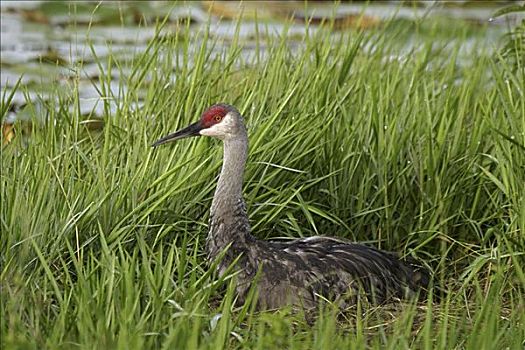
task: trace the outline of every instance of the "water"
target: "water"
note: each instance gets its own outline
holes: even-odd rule
[[[209,25],[211,37],[218,39],[217,54],[233,40],[237,24],[236,19],[242,11],[244,19],[239,28],[239,38],[244,44],[243,60],[250,63],[255,54],[254,40],[258,32],[270,36],[280,36],[286,27],[291,44],[300,46],[307,29],[306,20],[311,17],[310,31],[314,32],[318,28],[317,24],[334,15],[336,27],[341,31],[352,30],[357,26],[364,28],[376,27],[390,18],[408,21],[423,21],[430,16],[452,18],[467,22],[483,31],[487,44],[495,47],[508,22],[508,18],[491,18],[497,8],[492,6],[467,6],[470,2],[462,2],[452,7],[447,7],[438,2],[420,2],[421,6],[402,7],[396,2],[383,2],[378,5],[350,4],[344,3],[337,7],[329,3],[302,4],[283,2],[260,3],[246,2],[241,10],[237,2],[191,2],[174,5],[170,2],[84,2],[73,4],[65,2],[26,1],[1,1],[1,45],[0,49],[1,71],[0,83],[3,94],[10,94],[19,81],[21,86],[16,90],[4,122],[11,123],[17,120],[29,119],[29,113],[24,113],[24,105],[31,103],[41,107],[43,101],[55,98],[58,93],[72,92],[73,82],[79,79],[80,114],[88,118],[101,118],[105,112],[100,91],[100,68],[97,62],[106,62],[109,55],[121,60],[129,59],[146,50],[148,44],[156,35],[156,20],[168,15],[168,22],[161,35],[171,34],[187,22],[191,31],[196,34],[194,44],[199,47],[204,29]],[[112,71],[110,87],[110,110],[114,112],[127,89],[122,82],[130,72],[126,69],[116,70]],[[479,35],[461,44],[466,60],[478,49]],[[417,43],[410,39],[398,57],[391,57],[387,59],[403,59],[403,52],[409,53]],[[292,25],[286,20],[291,17],[295,18]],[[510,17],[514,22],[520,19]],[[359,22],[361,13],[364,18]]]

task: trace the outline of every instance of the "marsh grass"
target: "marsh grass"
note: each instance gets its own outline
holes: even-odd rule
[[[407,33],[393,25],[368,33],[329,34],[329,28],[307,35],[302,44],[291,46],[284,33],[281,37],[266,35],[263,24],[249,57],[237,38],[225,46],[207,32],[199,33],[201,43],[196,45],[188,28],[153,39],[146,52],[123,63],[111,56],[100,64],[100,80],[96,83],[107,107],[101,131],[90,131],[78,108],[78,81],[70,81],[69,94],[57,90],[58,100],[47,103],[45,123],[35,114],[30,139],[17,138],[2,149],[1,270],[2,348],[156,348],[167,349],[222,348],[287,349],[330,348],[522,349],[525,335],[524,270],[525,228],[525,90],[523,69],[514,69],[480,49],[476,56],[462,57],[461,44],[467,37],[456,29],[454,41],[436,40],[440,29],[426,25],[427,33],[412,50],[395,43]],[[183,141],[159,150],[149,145],[160,136],[194,121],[205,107],[220,100],[235,104],[246,117],[250,136],[250,155],[246,175],[245,194],[255,235],[262,239],[274,237],[294,238],[318,234],[345,237],[421,259],[435,272],[437,282],[448,292],[441,300],[374,307],[360,305],[340,315],[328,304],[309,325],[304,315],[287,310],[255,313],[253,301],[234,307],[233,274],[219,280],[204,264],[203,241],[206,234],[208,209],[221,159],[220,142],[206,139]],[[112,70],[131,68],[131,74],[120,82],[128,87],[125,93],[108,90]],[[2,114],[6,115],[10,96],[2,95]],[[119,101],[117,113],[110,113],[110,100]],[[134,108],[144,98],[143,108]]]

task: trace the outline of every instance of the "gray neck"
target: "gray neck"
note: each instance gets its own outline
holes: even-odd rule
[[[212,203],[210,216],[209,231],[206,247],[209,257],[213,258],[230,244],[235,242],[237,246],[243,246],[246,241],[251,238],[250,231],[250,227],[242,192],[243,180],[243,176],[248,153],[248,140],[245,130],[240,137],[224,141],[224,158],[222,168]]]
[[[211,209],[211,214],[218,213],[231,208],[223,206],[233,204],[239,200],[243,199],[242,191],[244,170],[247,158],[248,148],[248,142],[246,137],[237,139],[224,141],[224,149],[223,162],[221,171],[214,196]]]

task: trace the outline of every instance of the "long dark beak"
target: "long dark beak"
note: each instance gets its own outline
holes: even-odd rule
[[[156,147],[160,145],[175,141],[184,138],[196,136],[200,136],[199,132],[203,129],[203,128],[199,120],[198,122],[192,124],[180,130],[166,136],[158,140],[152,144],[152,147]]]

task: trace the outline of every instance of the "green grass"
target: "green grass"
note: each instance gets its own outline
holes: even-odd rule
[[[111,56],[100,63],[100,89],[108,104],[102,132],[88,131],[76,108],[69,112],[68,104],[79,106],[77,79],[70,82],[69,94],[57,89],[58,101],[49,103],[46,124],[35,114],[30,138],[19,138],[2,149],[1,200],[1,318],[2,348],[35,349],[151,348],[170,349],[219,348],[354,349],[523,349],[525,336],[525,170],[525,74],[486,52],[462,58],[460,47],[468,38],[456,29],[453,42],[433,39],[440,27],[427,26],[414,50],[408,52],[397,41],[407,35],[396,25],[364,34],[311,34],[299,48],[292,49],[285,37],[266,36],[262,25],[253,58],[246,58],[237,39],[225,46],[201,32],[202,44],[193,51],[191,35],[184,31],[152,41],[146,53],[124,63]],[[441,300],[373,308],[361,304],[339,316],[329,305],[322,309],[312,326],[291,310],[255,312],[250,304],[235,307],[230,275],[222,281],[205,267],[202,243],[207,232],[207,215],[221,158],[220,141],[203,139],[181,141],[171,147],[152,149],[149,145],[162,135],[194,121],[205,107],[220,100],[236,105],[247,118],[251,144],[245,191],[254,233],[258,238],[308,236],[318,234],[344,237],[419,258],[435,270],[438,281],[449,293]],[[128,93],[114,96],[107,89],[112,71],[127,67],[133,72],[120,81]],[[115,116],[108,114],[111,97],[121,103]],[[4,93],[1,112],[5,117],[10,97]],[[146,96],[143,109],[133,108],[142,96]]]

